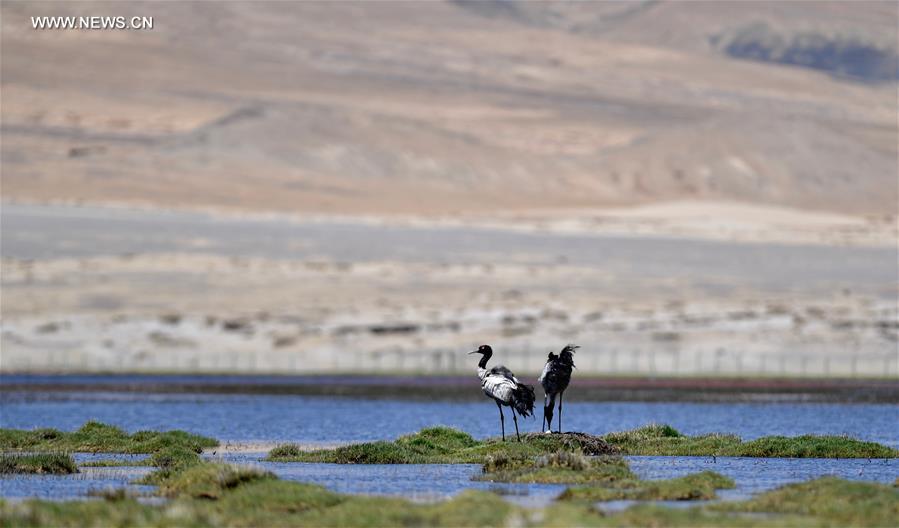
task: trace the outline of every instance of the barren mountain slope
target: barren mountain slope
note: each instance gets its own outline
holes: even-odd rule
[[[153,205],[337,213],[415,213],[607,206],[674,200],[732,200],[858,214],[895,214],[897,194],[896,81],[888,66],[896,53],[896,3],[521,3],[147,3],[116,7],[103,3],[2,3],[2,179],[4,199],[144,202]],[[30,15],[115,15],[155,17],[153,31],[32,31]],[[867,69],[846,69],[859,52]]]

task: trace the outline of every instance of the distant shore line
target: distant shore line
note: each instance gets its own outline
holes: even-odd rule
[[[0,374],[0,393],[25,392],[122,392],[289,395],[431,400],[473,400],[480,396],[479,391],[471,391],[474,382],[470,376],[453,375],[429,376],[333,375],[208,375],[168,374]],[[810,403],[899,403],[899,379],[793,378],[683,377],[582,377],[573,383],[566,395],[572,401],[656,401]]]

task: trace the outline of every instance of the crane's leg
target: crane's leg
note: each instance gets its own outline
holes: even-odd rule
[[[498,404],[499,409],[501,418],[501,425],[502,437],[503,441],[505,441],[504,428],[504,415],[501,404]]]
[[[545,393],[544,399],[544,403],[543,416],[541,424],[541,432],[547,431],[544,427],[544,426],[546,422],[546,410],[548,399],[548,394]]]
[[[559,416],[558,420],[559,428],[559,433],[562,433],[562,428],[561,424],[562,416],[562,406],[564,390],[559,395]]]
[[[551,432],[553,414],[555,402],[555,394],[546,394],[545,398],[544,411],[544,415],[546,426],[545,432]]]
[[[513,406],[511,409],[513,416],[513,420],[515,425],[516,435],[518,442],[521,442],[518,426],[517,421],[517,415]]]

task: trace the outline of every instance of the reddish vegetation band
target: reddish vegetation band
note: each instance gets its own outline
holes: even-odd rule
[[[183,376],[176,375],[92,376],[13,376],[1,376],[0,392],[25,391],[78,391],[236,393],[318,395],[370,397],[409,397],[410,393],[424,399],[474,399],[480,397],[479,392],[471,390],[473,381],[470,376],[403,377],[399,376]],[[646,378],[639,377],[582,378],[572,385],[566,395],[573,399],[600,401],[742,401],[753,400],[776,401],[810,401],[899,403],[899,380],[821,379],[793,378]]]

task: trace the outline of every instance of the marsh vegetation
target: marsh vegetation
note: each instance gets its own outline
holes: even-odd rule
[[[71,455],[64,453],[30,453],[26,454],[14,453],[0,454],[0,475],[5,474],[25,473],[36,474],[68,474],[77,473],[78,469]]]
[[[218,440],[177,430],[161,432],[151,431],[138,431],[130,435],[118,427],[90,420],[73,433],[46,428],[32,430],[0,429],[0,449],[7,452],[1,460],[0,473],[73,473],[79,471],[71,455],[58,453],[85,452],[94,453],[149,454],[147,458],[136,461],[102,460],[87,462],[84,467],[102,467],[146,465],[154,466],[158,469],[143,479],[145,484],[157,484],[159,480],[175,471],[200,463],[200,454],[203,449],[218,446]]]
[[[129,461],[156,467],[141,483],[153,484],[162,502],[147,504],[127,490],[108,489],[91,495],[99,500],[62,502],[35,500],[16,502],[0,501],[0,526],[80,526],[84,525],[171,526],[262,526],[494,526],[512,524],[527,526],[571,526],[657,525],[676,526],[817,526],[835,523],[880,527],[896,516],[899,488],[889,485],[828,478],[782,487],[740,502],[702,504],[685,509],[673,509],[638,501],[714,499],[718,490],[735,486],[733,480],[709,470],[664,480],[645,480],[636,475],[619,453],[676,442],[682,450],[702,437],[685,437],[669,426],[652,426],[602,437],[585,434],[527,434],[522,442],[480,441],[461,431],[437,426],[387,442],[357,444],[330,450],[304,451],[295,445],[280,446],[269,453],[269,460],[356,463],[462,462],[484,464],[479,479],[500,482],[538,482],[570,485],[555,502],[545,507],[529,508],[511,503],[493,492],[469,489],[448,500],[424,504],[399,498],[342,494],[314,484],[285,481],[265,469],[203,460],[198,453],[218,441],[180,431],[128,433],[108,425],[90,421],[75,432],[0,430],[3,449],[23,452],[4,455],[4,461],[29,457],[24,451],[50,447],[110,453],[146,453],[148,457]],[[861,446],[862,452],[883,452],[895,457],[895,452],[845,439],[850,443],[824,444],[832,452]],[[624,499],[639,503],[618,513],[602,512],[597,502]],[[815,452],[809,448],[798,449],[808,439],[791,439],[779,452]],[[102,460],[91,465],[115,465],[116,461]]]
[[[602,437],[605,441],[621,450],[621,454],[634,455],[680,456],[722,456],[800,458],[896,458],[899,454],[896,449],[873,442],[863,441],[845,436],[829,435],[802,435],[793,437],[779,436],[765,436],[745,442],[738,435],[717,433],[692,436],[685,435],[668,425],[650,425],[629,431],[608,433]]]
[[[140,431],[130,434],[117,427],[95,421],[89,421],[74,432],[66,432],[48,428],[29,430],[2,428],[0,432],[0,449],[7,451],[58,451],[71,452],[147,454],[155,453],[171,449],[180,449],[200,453],[202,449],[218,446],[218,440],[182,431]]]
[[[598,436],[583,433],[541,434],[532,433],[522,436],[522,442],[503,442],[495,438],[480,441],[461,431],[444,427],[427,428],[415,434],[403,436],[393,441],[366,442],[331,449],[306,451],[293,444],[280,445],[269,452],[268,461],[282,461],[372,464],[423,463],[488,463],[488,457],[503,457],[514,460],[537,456],[565,449],[589,455],[727,456],[805,458],[894,458],[899,456],[899,451],[890,447],[841,436],[827,436],[805,435],[796,437],[768,436],[745,442],[733,434],[684,435],[669,425],[648,425],[634,430]]]
[[[630,468],[626,461],[620,457],[608,456],[589,458],[575,452],[560,451],[531,459],[508,459],[500,457],[489,457],[480,479],[498,482],[541,483],[560,483],[577,485],[566,490],[558,499],[565,500],[584,500],[597,501],[620,500],[693,500],[717,498],[715,489],[729,489],[735,486],[734,481],[715,472],[707,471],[673,479],[648,481],[640,479]]]
[[[523,508],[506,501],[496,494],[483,491],[466,491],[447,501],[429,504],[414,503],[403,499],[339,494],[317,485],[283,481],[261,470],[209,462],[204,462],[170,474],[160,485],[159,492],[171,500],[153,505],[142,503],[125,493],[105,493],[104,500],[59,502],[33,500],[19,503],[0,501],[0,524],[14,526],[82,526],[86,525],[121,526],[410,526],[499,526],[513,524],[524,526],[783,526],[820,526],[825,525],[884,526],[895,518],[899,489],[882,484],[846,481],[831,478],[783,487],[743,502],[703,505],[685,509],[674,509],[650,505],[638,505],[616,513],[604,513],[595,507],[593,497],[575,497],[539,509]],[[746,516],[745,513],[765,513],[759,516]]]

